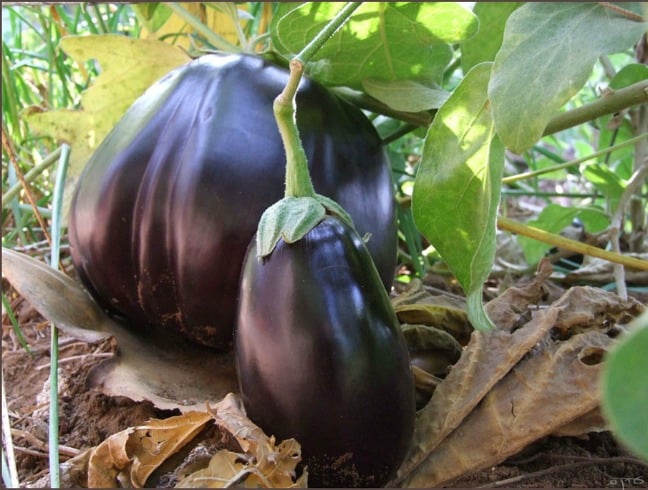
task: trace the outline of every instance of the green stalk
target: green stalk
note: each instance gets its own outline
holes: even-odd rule
[[[59,443],[58,438],[59,428],[58,405],[58,329],[54,323],[51,327],[51,353],[50,376],[49,453],[50,481],[52,488],[60,488],[60,481]],[[63,145],[59,162],[57,169],[52,206],[53,212],[51,229],[52,243],[51,266],[57,270],[60,258],[61,220],[62,216],[63,194],[67,170],[69,163],[70,149],[68,145]]]
[[[2,395],[2,431],[5,444],[7,461],[5,461],[5,453],[3,450],[2,466],[3,480],[7,488],[20,488],[19,480],[17,471],[10,424],[6,399],[6,391],[4,385],[4,376],[2,372],[1,385]]]
[[[22,333],[19,323],[11,307],[11,305],[7,297],[3,291],[2,294],[2,304],[9,319],[15,334],[19,341],[21,345],[29,354],[33,356],[28,344]]]
[[[241,51],[241,48],[231,43],[214,32],[206,26],[198,19],[178,3],[172,2],[163,4],[176,13],[211,44],[217,48],[224,51],[237,53]]]
[[[507,184],[534,177],[547,173],[569,168],[610,153],[626,146],[632,145],[644,139],[648,138],[648,134],[643,134],[638,136],[634,137],[616,145],[608,147],[581,158],[543,169],[519,174],[503,178],[502,183]]]
[[[32,168],[24,176],[25,183],[30,183],[46,169],[50,167],[61,155],[61,148],[58,148],[49,155],[40,163]],[[2,196],[3,209],[8,206],[8,203],[19,193],[22,188],[22,184],[18,182],[5,192]]]
[[[574,240],[530,226],[526,225],[500,215],[497,220],[498,229],[504,230],[534,239],[551,245],[569,250],[573,252],[603,259],[613,263],[620,264],[640,270],[648,271],[648,261],[608,251]]]
[[[348,2],[331,20],[303,49],[295,58],[304,65],[308,63],[316,53],[335,32],[349,19],[353,12],[358,9],[363,2]]]
[[[648,102],[648,80],[644,80],[633,84],[618,90],[610,90],[599,99],[591,103],[560,114],[553,118],[546,127],[543,136],[549,135],[581,124],[595,119],[603,115],[611,114],[632,106]]]
[[[273,110],[280,134],[283,142],[286,155],[286,170],[285,197],[315,197],[315,191],[309,174],[307,158],[300,138],[295,116],[296,110],[295,96],[305,67],[301,62],[293,60],[290,64],[290,76],[287,84],[283,91],[275,100],[273,104]]]
[[[309,174],[307,158],[301,141],[296,123],[296,105],[295,98],[304,70],[305,66],[322,46],[349,18],[354,11],[360,6],[362,2],[348,2],[334,17],[304,48],[290,63],[290,74],[288,82],[284,89],[274,101],[273,110],[283,142],[286,154],[286,174],[285,197],[315,197],[316,194]]]

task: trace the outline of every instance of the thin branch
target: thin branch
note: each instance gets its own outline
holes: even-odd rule
[[[615,263],[620,264],[640,270],[648,271],[648,261],[629,256],[616,253],[598,248],[593,246],[533,227],[531,227],[508,218],[500,216],[497,221],[498,228],[504,230],[538,240],[545,243],[570,250],[574,252],[599,258]]]
[[[591,103],[565,112],[558,115],[551,120],[546,127],[543,136],[549,135],[578,125],[595,119],[604,115],[611,114],[636,105],[648,102],[648,80],[644,80],[623,88],[616,90],[608,89],[601,98]]]

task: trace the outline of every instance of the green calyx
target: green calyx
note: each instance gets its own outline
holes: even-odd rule
[[[313,197],[299,197],[287,196],[268,208],[263,214],[259,222],[256,238],[257,256],[260,260],[270,255],[279,241],[281,239],[290,244],[298,241],[324,219],[327,214],[332,214],[337,216],[353,227],[352,219],[344,209],[334,201],[321,195],[315,193]]]

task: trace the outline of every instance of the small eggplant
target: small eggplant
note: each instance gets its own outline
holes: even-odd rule
[[[370,254],[356,231],[337,217],[327,216],[299,241],[289,244],[281,240],[269,256],[257,259],[255,239],[249,246],[243,267],[235,342],[240,390],[248,416],[270,435],[283,439],[295,437],[301,444],[304,463],[308,468],[310,486],[331,487],[382,486],[393,476],[404,458],[413,433],[415,414],[415,393],[407,346],[389,299]]]

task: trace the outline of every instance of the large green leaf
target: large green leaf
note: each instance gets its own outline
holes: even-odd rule
[[[549,121],[567,101],[577,93],[587,80],[598,57],[602,54],[620,52],[632,47],[648,28],[648,23],[634,20],[601,3],[539,2],[529,2],[517,9],[508,19],[501,48],[495,58],[489,90],[498,135],[507,147],[517,153],[521,153],[533,146],[542,135]],[[638,10],[632,4],[616,3],[619,7]]]
[[[496,136],[487,93],[488,82],[492,63],[483,63],[476,66],[469,72],[437,114],[425,138],[421,163],[414,185],[412,207],[415,220],[419,229],[441,255],[468,295],[469,317],[476,329],[489,329],[490,323],[483,311],[481,300],[481,287],[491,270],[495,249],[496,219],[504,160],[504,148]]]
[[[646,374],[648,367],[648,311],[641,316],[635,319],[632,323],[633,328],[630,334],[622,338],[616,346],[608,354],[602,375],[602,406],[604,414],[610,423],[616,436],[629,448],[644,459],[648,461],[648,434],[646,430],[648,423],[648,391],[646,387]]]
[[[449,43],[459,43],[474,35],[477,29],[477,20],[470,10],[457,3],[449,2],[365,2],[350,19],[318,52],[307,68],[308,75],[327,85],[340,85],[361,89],[363,80],[368,79],[387,81],[414,79],[428,83],[440,82],[442,74],[453,57]],[[300,52],[345,4],[336,2],[311,2],[303,4],[283,4],[275,14],[271,31],[274,48],[284,56],[291,57]]]
[[[463,72],[466,73],[474,66],[479,63],[487,61],[493,61],[501,45],[506,21],[510,14],[523,3],[520,2],[477,2],[473,10],[479,21],[479,30],[477,34],[461,45],[461,64]]]

